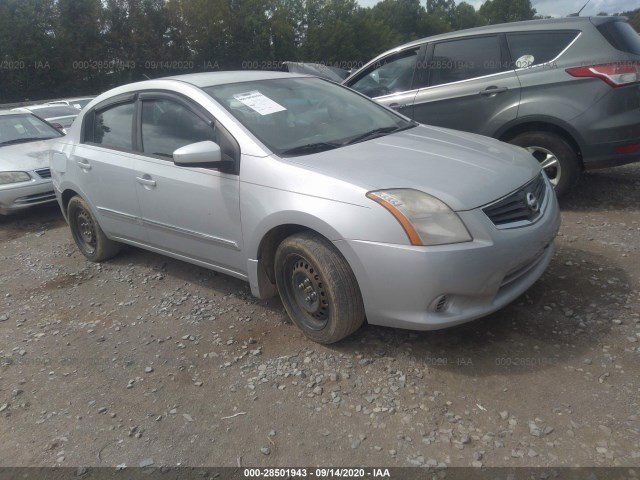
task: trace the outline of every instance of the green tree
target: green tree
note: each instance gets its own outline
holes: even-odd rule
[[[638,32],[640,32],[640,8],[639,8],[632,11],[629,11],[618,14],[621,16],[624,16],[628,18],[629,22],[634,29]]]
[[[54,55],[56,48],[56,36],[54,28],[55,16],[54,0],[0,0],[0,61],[4,63],[0,75],[0,103],[5,102],[22,101],[26,99],[37,98],[43,92],[54,92],[58,83],[58,73],[55,68]]]
[[[452,18],[452,26],[455,30],[466,29],[484,25],[486,20],[477,12],[473,6],[465,2],[462,2],[456,6]]]
[[[422,32],[422,25],[421,21],[425,14],[425,10],[420,4],[419,0],[382,0],[370,9],[374,20],[384,23],[393,31],[396,43],[403,43],[418,38]]]
[[[512,22],[526,20],[530,20],[534,18],[536,14],[536,10],[532,6],[530,0],[488,0],[479,8],[479,14],[485,19],[488,24],[494,24]]]

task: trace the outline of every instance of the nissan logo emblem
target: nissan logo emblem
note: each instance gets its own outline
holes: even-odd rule
[[[540,208],[538,201],[536,197],[533,193],[529,192],[526,195],[526,202],[529,209],[533,212],[538,212]]]

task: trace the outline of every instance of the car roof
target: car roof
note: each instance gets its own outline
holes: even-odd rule
[[[31,113],[27,111],[20,111],[4,110],[0,110],[0,116],[22,115],[29,114]]]
[[[295,74],[287,72],[269,71],[222,71],[220,72],[211,72],[188,74],[163,78],[163,80],[174,80],[188,83],[200,88],[228,84],[264,80],[300,77],[310,77],[309,75],[299,74]]]
[[[72,107],[65,105],[55,105],[44,104],[40,105],[34,105],[22,107],[20,108],[24,108],[30,111],[40,110],[45,109],[62,109],[66,108],[76,110],[78,110],[73,107]],[[69,110],[70,115],[72,111],[73,110]]]
[[[587,23],[591,23],[597,26],[606,23],[618,21],[627,21],[626,17],[614,16],[602,17],[572,17],[544,19],[505,23],[485,26],[445,33],[412,41],[390,50],[384,53],[398,49],[402,49],[407,47],[420,45],[426,42],[438,41],[452,39],[456,39],[468,36],[497,33],[512,32],[524,32],[538,30],[544,30],[548,28],[557,29],[576,29]]]

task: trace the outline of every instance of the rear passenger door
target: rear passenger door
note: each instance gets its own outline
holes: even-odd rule
[[[519,118],[534,115],[548,115],[568,121],[583,111],[596,101],[591,88],[585,83],[581,83],[566,73],[565,68],[572,66],[571,58],[565,59],[560,58],[565,50],[576,40],[580,33],[579,31],[535,31],[537,32],[509,33],[506,36],[511,55],[513,59],[521,86],[522,100],[518,114]],[[577,102],[579,108],[572,107]],[[579,89],[585,89],[582,93]]]
[[[488,35],[483,36],[444,41],[429,45],[425,67],[426,87],[419,90],[415,99],[413,116],[418,122],[472,132],[491,136],[504,124],[517,118],[520,95],[520,84],[511,62],[504,35]]]
[[[75,147],[69,161],[70,169],[76,169],[77,183],[96,214],[101,227],[109,237],[137,242],[144,241],[144,231],[140,217],[140,209],[136,192],[135,175],[137,168],[137,155],[134,148],[135,95],[124,95],[110,100],[97,106],[85,116],[82,128],[82,142]]]

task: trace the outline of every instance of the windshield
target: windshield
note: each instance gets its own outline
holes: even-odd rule
[[[33,115],[27,114],[17,114],[13,115],[0,115],[0,146],[47,139],[63,136],[60,132],[54,128]]]
[[[336,148],[408,128],[415,125],[375,103],[345,88],[318,78],[284,78],[223,85],[203,88],[206,92],[221,104],[265,145],[276,154],[283,156],[303,155]]]

